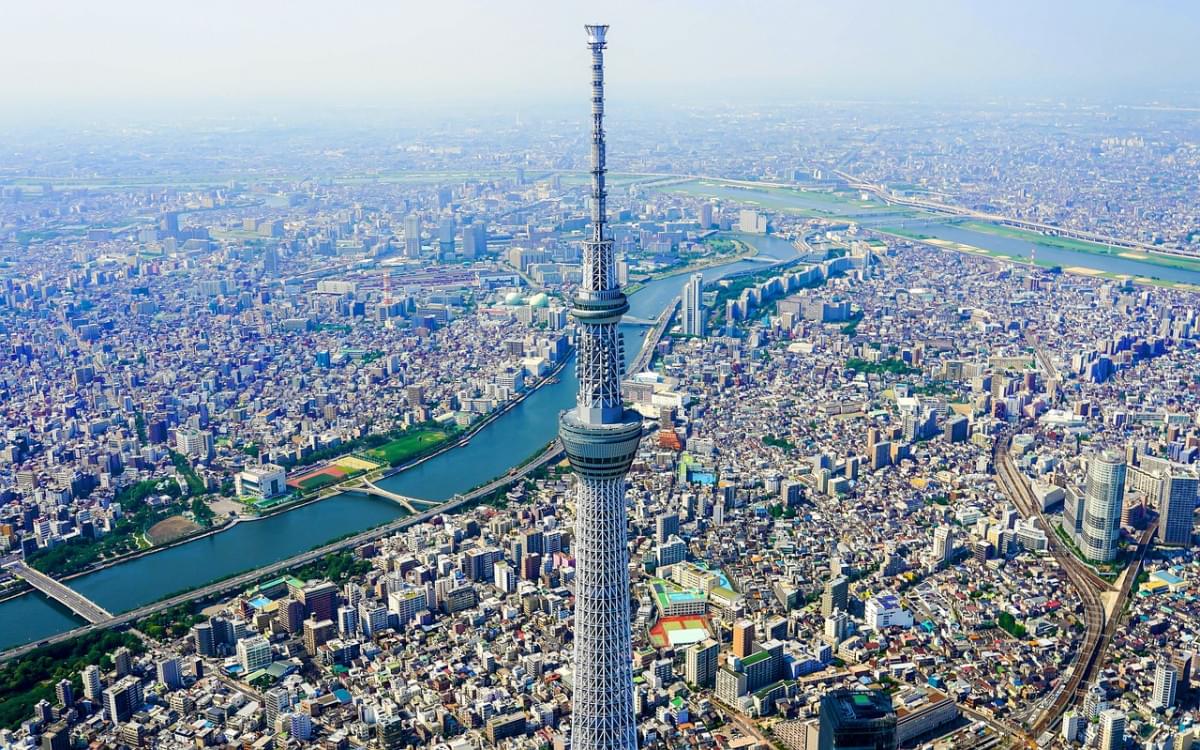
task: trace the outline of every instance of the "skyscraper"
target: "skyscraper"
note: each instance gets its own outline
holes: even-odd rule
[[[1158,534],[1160,543],[1164,545],[1190,547],[1192,538],[1194,514],[1196,502],[1198,481],[1196,475],[1175,471],[1163,477],[1159,502],[1159,525]]]
[[[418,215],[415,214],[407,216],[404,222],[405,242],[405,250],[404,255],[408,258],[419,258],[421,250],[421,221]]]
[[[697,336],[704,336],[704,329],[703,309],[701,305],[701,301],[703,285],[703,277],[701,273],[694,273],[689,278],[682,289],[682,331],[684,335]]]
[[[1088,468],[1081,549],[1087,559],[1098,562],[1109,562],[1115,558],[1120,534],[1120,521],[1125,482],[1126,466],[1121,457],[1113,452],[1104,452],[1091,458]]]
[[[819,750],[892,750],[897,747],[896,732],[896,717],[890,694],[876,690],[834,690],[823,696],[820,702]]]
[[[637,747],[632,682],[630,605],[625,488],[625,476],[636,453],[642,430],[640,415],[623,407],[620,382],[624,369],[623,344],[618,324],[629,306],[617,279],[612,242],[606,230],[605,143],[603,127],[603,55],[607,25],[586,26],[592,58],[592,237],[584,242],[583,279],[571,308],[578,325],[578,406],[560,415],[560,438],[578,479],[575,513],[576,591],[574,621],[574,663],[572,747],[576,750],[632,750]]]

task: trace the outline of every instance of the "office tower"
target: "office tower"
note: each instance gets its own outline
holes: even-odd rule
[[[1098,562],[1109,562],[1115,558],[1120,534],[1120,523],[1122,500],[1125,482],[1126,466],[1119,454],[1106,451],[1091,458],[1088,468],[1083,529],[1080,547],[1087,559]]]
[[[834,690],[823,696],[820,702],[819,750],[892,750],[897,747],[896,730],[896,716],[890,695],[883,691],[871,690]]]
[[[82,670],[81,675],[81,679],[84,697],[94,703],[98,702],[101,698],[102,693],[101,680],[101,671],[98,665],[89,665]]]
[[[131,672],[132,666],[132,658],[130,650],[126,647],[122,646],[114,651],[112,657],[117,678],[123,677]]]
[[[633,750],[637,745],[633,702],[631,633],[625,493],[625,476],[636,453],[642,430],[640,414],[624,409],[621,392],[624,358],[619,322],[629,306],[616,278],[612,242],[606,230],[605,143],[603,127],[603,55],[607,25],[586,26],[592,58],[592,236],[584,244],[582,280],[571,310],[579,325],[577,364],[579,383],[576,407],[561,414],[559,435],[577,478],[575,553],[576,557],[576,591],[574,621],[574,663],[572,747],[576,750]]]
[[[476,221],[468,226],[464,225],[463,232],[463,257],[471,259],[477,258],[486,254],[488,242],[486,224],[481,221]]]
[[[656,529],[655,538],[656,544],[661,545],[665,543],[672,535],[678,534],[679,528],[679,516],[675,513],[663,513],[656,518]]]
[[[197,654],[201,656],[213,656],[216,652],[214,635],[211,623],[205,622],[194,624],[191,629],[191,634]]]
[[[336,615],[336,603],[338,590],[336,585],[328,581],[322,582],[305,587],[299,591],[298,599],[304,604],[304,614],[319,620],[333,620]]]
[[[143,704],[143,694],[140,680],[136,676],[128,675],[119,680],[103,692],[105,706],[108,712],[108,719],[114,723],[126,722]]]
[[[421,250],[421,221],[418,215],[413,214],[408,216],[404,221],[405,243],[405,257],[410,258],[419,258]]]
[[[264,274],[273,275],[277,273],[279,269],[278,256],[278,252],[274,245],[264,248],[262,259]]]
[[[1175,706],[1178,678],[1178,672],[1174,666],[1161,661],[1156,668],[1154,678],[1154,684],[1151,705],[1154,709],[1164,710]]]
[[[933,555],[935,563],[940,566],[948,563],[952,554],[954,543],[953,529],[947,525],[941,525],[934,531],[934,544]]]
[[[703,277],[701,273],[694,273],[689,278],[682,289],[682,334],[693,336],[704,336],[704,328],[703,309],[701,305],[703,282]]]
[[[63,679],[56,683],[55,690],[56,698],[59,705],[69,709],[74,703],[74,692],[71,680]]]
[[[705,202],[700,204],[698,212],[698,222],[702,230],[706,230],[712,227],[714,216],[713,203]]]
[[[438,235],[439,249],[441,257],[444,258],[453,255],[455,247],[455,233],[456,225],[453,217],[444,217],[439,221]]]
[[[849,580],[844,576],[838,575],[825,582],[822,597],[822,606],[821,611],[823,616],[827,617],[839,610],[848,610],[848,596]]]
[[[691,645],[686,649],[685,678],[689,684],[701,687],[710,687],[714,686],[719,650],[719,645],[714,639],[708,639]]]
[[[177,690],[183,686],[182,672],[179,658],[171,657],[160,660],[156,665],[157,681],[162,684],[169,690]]]
[[[753,651],[753,645],[755,632],[753,623],[746,620],[742,620],[733,625],[732,640],[732,650],[734,655],[740,658],[744,658],[750,656]]]
[[[1163,477],[1159,502],[1159,527],[1158,532],[1159,542],[1164,545],[1190,547],[1192,540],[1194,513],[1196,504],[1198,480],[1195,475],[1177,471]]]
[[[180,233],[179,224],[179,214],[175,211],[165,211],[160,222],[160,228],[167,237],[178,237]]]
[[[1124,747],[1124,734],[1126,718],[1124,713],[1116,709],[1109,709],[1100,713],[1100,733],[1099,750],[1119,750]]]

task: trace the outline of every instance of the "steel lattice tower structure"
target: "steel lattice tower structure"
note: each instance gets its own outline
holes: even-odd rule
[[[640,414],[624,409],[620,383],[624,368],[623,340],[618,326],[629,306],[617,280],[612,242],[606,230],[605,143],[603,124],[603,54],[607,25],[587,25],[588,45],[592,55],[592,236],[584,242],[583,279],[570,311],[578,324],[578,392],[576,408],[561,413],[559,435],[577,477],[575,536],[576,579],[574,625],[574,674],[571,747],[575,750],[635,750],[636,738],[633,702],[629,576],[624,479],[638,447],[642,428]]]

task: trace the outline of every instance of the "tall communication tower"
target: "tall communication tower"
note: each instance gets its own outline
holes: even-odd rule
[[[606,212],[603,63],[607,25],[587,25],[588,45],[592,55],[592,236],[584,242],[583,279],[570,310],[578,325],[578,392],[576,408],[561,413],[559,435],[577,477],[575,536],[576,580],[574,626],[574,675],[572,721],[573,750],[635,750],[636,734],[633,706],[629,573],[624,479],[638,448],[642,427],[640,414],[624,409],[620,383],[624,368],[623,340],[618,325],[630,306],[618,283],[612,243],[606,229]]]

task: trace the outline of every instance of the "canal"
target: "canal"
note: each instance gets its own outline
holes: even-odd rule
[[[383,499],[352,494],[343,494],[256,521],[242,522],[231,529],[69,580],[70,586],[111,612],[119,613],[225,577],[284,559],[332,540],[388,522],[405,514],[400,506]],[[405,495],[442,501],[501,475],[536,452],[556,435],[558,413],[574,404],[577,383],[574,360],[561,372],[557,383],[546,384],[473,436],[470,442],[380,482],[380,486]],[[21,645],[85,623],[39,594],[31,593],[0,603],[0,649]],[[773,237],[737,235],[756,246],[759,260],[740,260],[703,270],[708,282],[746,270],[767,268],[764,259],[783,261],[797,257],[797,249],[788,241]],[[680,292],[686,273],[652,281],[630,296],[631,316],[654,319]],[[636,356],[648,328],[641,326],[624,325],[627,362]]]

